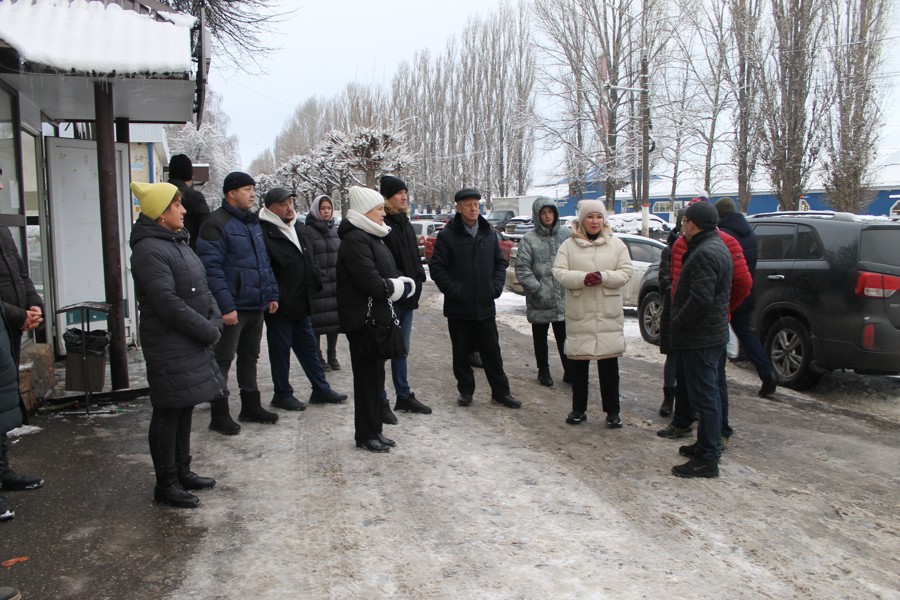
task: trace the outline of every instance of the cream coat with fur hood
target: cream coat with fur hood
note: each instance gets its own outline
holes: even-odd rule
[[[616,237],[605,223],[600,235],[594,240],[589,239],[578,221],[573,226],[573,235],[561,245],[554,262],[553,275],[566,290],[565,308],[566,320],[565,354],[571,360],[590,360],[617,357],[624,354],[625,342],[623,330],[624,316],[621,289],[632,277],[633,270],[626,244]],[[585,275],[599,270],[603,283],[595,286],[584,286]]]

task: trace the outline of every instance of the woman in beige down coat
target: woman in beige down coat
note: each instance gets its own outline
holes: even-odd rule
[[[589,368],[591,359],[597,361],[603,410],[606,414],[606,425],[610,428],[620,428],[622,424],[620,416],[618,357],[624,354],[625,342],[623,330],[624,318],[621,288],[629,281],[634,271],[626,245],[613,235],[606,221],[606,211],[602,202],[594,200],[583,200],[579,203],[572,235],[560,248],[553,267],[553,275],[566,290],[565,308],[566,332],[565,353],[570,362],[570,375],[573,393],[573,407],[565,422],[576,425],[586,419],[589,384]]]

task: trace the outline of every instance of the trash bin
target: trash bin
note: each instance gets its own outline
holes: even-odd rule
[[[106,355],[110,340],[108,332],[104,330],[97,330],[85,332],[78,328],[70,328],[63,333],[64,345],[67,353],[66,364],[66,382],[65,387],[67,391],[97,392],[102,391],[105,384]]]

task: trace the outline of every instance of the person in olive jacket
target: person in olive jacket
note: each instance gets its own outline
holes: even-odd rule
[[[337,357],[337,343],[340,330],[336,292],[336,267],[340,240],[334,217],[334,203],[328,195],[320,195],[314,199],[306,218],[307,231],[312,241],[313,250],[322,275],[322,289],[311,298],[312,308],[312,324],[317,340],[320,361],[325,372],[341,370],[341,365]],[[321,338],[324,334],[326,338],[326,360],[321,351]]]
[[[553,264],[560,246],[571,236],[571,230],[560,223],[558,209],[554,200],[540,196],[532,205],[534,229],[524,235],[518,244],[515,266],[516,277],[525,292],[527,320],[531,323],[534,349],[539,384],[550,387],[554,384],[549,368],[548,332],[552,327],[564,373],[563,382],[570,382],[569,365],[564,350],[566,335],[565,310],[565,291],[553,275]]]
[[[307,378],[312,386],[311,403],[338,403],[346,400],[347,395],[334,392],[326,379],[319,357],[310,317],[310,297],[321,288],[321,278],[304,225],[297,221],[293,203],[294,195],[282,188],[273,188],[266,193],[259,217],[271,266],[279,288],[279,310],[265,316],[268,351],[274,390],[271,406],[291,411],[304,410],[306,405],[294,397],[294,390],[290,382],[291,350],[295,353]]]
[[[461,406],[469,406],[473,399],[475,380],[470,358],[471,350],[479,350],[491,391],[493,400],[509,408],[521,408],[521,402],[510,395],[509,381],[504,371],[495,317],[496,311],[494,302],[503,292],[507,262],[502,254],[496,232],[480,214],[480,192],[473,188],[465,188],[455,194],[457,214],[438,234],[429,267],[432,278],[444,296],[443,314],[447,318],[453,357],[453,370],[459,393],[457,403]]]
[[[409,218],[408,190],[405,182],[394,176],[384,176],[380,181],[380,191],[385,200],[385,224],[390,227],[390,232],[382,239],[393,255],[400,273],[419,282],[416,294],[395,304],[395,308],[403,335],[407,355],[409,354],[413,317],[413,311],[417,309],[422,285],[427,279],[420,257],[417,237]],[[410,390],[408,379],[407,356],[391,359],[391,367],[393,383],[396,394],[395,410],[415,413],[428,414],[432,412],[431,408],[420,402]],[[396,416],[391,412],[385,392],[384,400],[385,404],[384,416],[387,424],[397,424]]]
[[[188,235],[183,229],[185,211],[181,204],[181,193],[170,183],[144,184],[135,182],[130,186],[140,204],[141,212],[133,227],[130,242],[132,251],[131,266],[139,308],[139,329],[153,409],[148,438],[156,479],[154,494],[156,501],[182,508],[198,507],[201,501],[187,490],[211,489],[216,483],[214,479],[197,475],[191,471],[190,436],[194,405],[210,401],[224,391],[225,383],[215,359],[213,346],[221,337],[223,325],[221,312],[208,287],[203,264],[188,244]]]
[[[366,321],[369,312],[376,323],[387,324],[392,318],[389,301],[394,302],[416,295],[418,285],[416,281],[400,273],[390,252],[383,241],[390,229],[383,224],[384,212],[384,200],[377,191],[353,185],[349,191],[350,209],[339,227],[341,240],[337,268],[337,296],[341,330],[346,334],[349,344],[353,376],[355,437],[357,447],[364,448],[372,452],[388,452],[396,443],[382,434],[383,422],[384,359],[377,357],[368,340]]]

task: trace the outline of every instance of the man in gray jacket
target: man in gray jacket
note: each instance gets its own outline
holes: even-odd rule
[[[542,197],[535,200],[532,208],[534,229],[523,236],[518,245],[515,267],[516,276],[525,291],[527,318],[532,327],[533,341],[539,384],[550,387],[554,384],[549,368],[548,333],[552,327],[564,373],[563,381],[568,382],[568,361],[564,352],[566,334],[565,319],[565,291],[552,274],[553,263],[560,246],[572,234],[569,229],[561,225],[556,203],[548,198]]]

